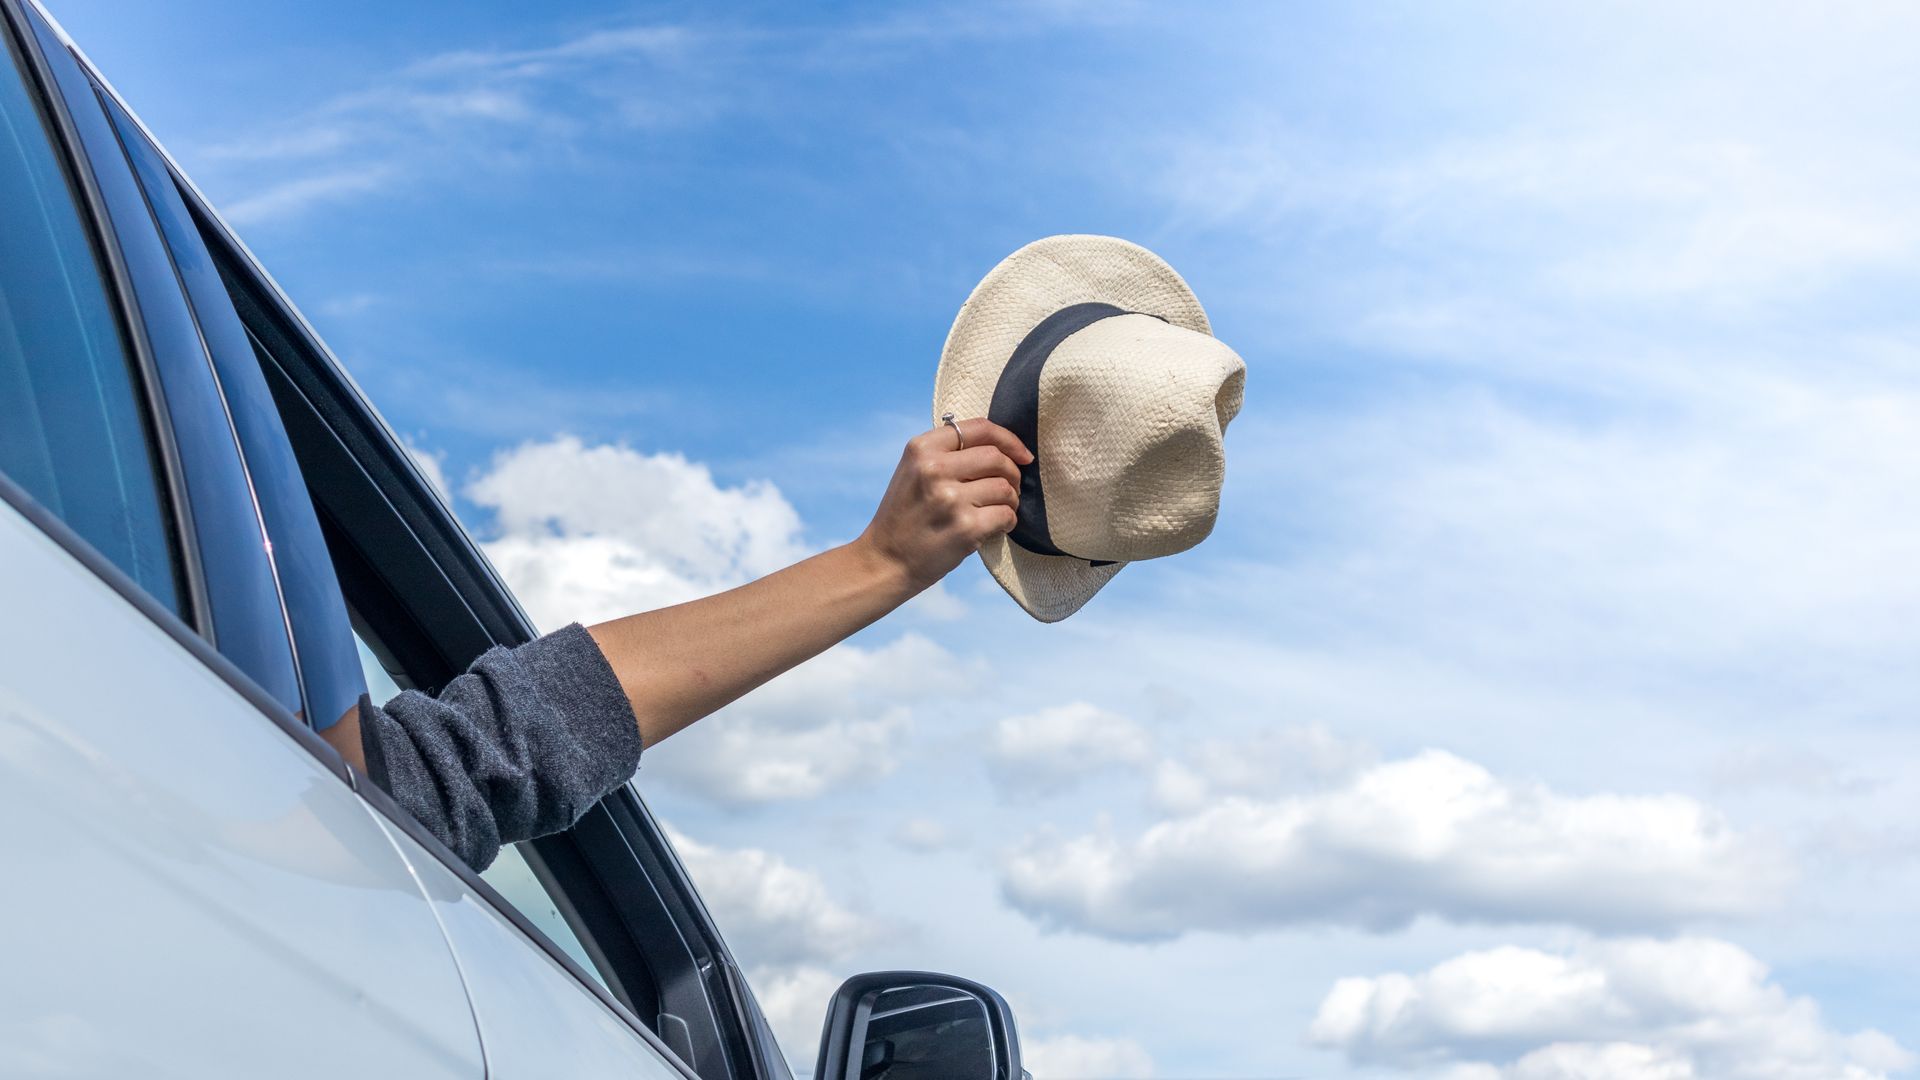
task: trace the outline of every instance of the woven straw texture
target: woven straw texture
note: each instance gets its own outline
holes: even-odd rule
[[[1040,381],[1040,465],[1051,535],[1058,547],[1082,558],[1037,555],[998,537],[982,546],[980,556],[997,582],[1036,619],[1053,623],[1075,612],[1129,561],[1168,555],[1197,545],[1212,529],[1225,468],[1220,435],[1241,406],[1245,363],[1212,336],[1205,312],[1189,287],[1169,265],[1148,250],[1118,238],[1076,235],[1045,238],[1020,249],[989,272],[962,306],[946,341],[936,379],[932,416],[950,411],[961,417],[986,416],[1000,373],[1019,342],[1050,314],[1074,304],[1099,301],[1144,314],[1103,319],[1066,339],[1048,360]],[[1085,559],[1113,560],[1112,565],[1093,567]]]

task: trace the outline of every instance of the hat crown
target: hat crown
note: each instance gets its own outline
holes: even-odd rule
[[[1126,314],[1094,322],[1059,343],[1040,376],[1037,456],[1045,492],[1048,530],[1059,549],[1088,560],[1125,562],[1171,555],[1195,546],[1213,530],[1226,466],[1221,435],[1241,406],[1246,368],[1240,356],[1217,339],[1143,314]]]
[[[1065,235],[1036,240],[1003,259],[977,284],[955,318],[936,373],[932,415],[990,416],[1004,382],[1010,393],[1003,415],[1016,418],[1038,460],[1022,476],[1021,521],[1014,533],[984,541],[978,553],[993,577],[1029,614],[1049,623],[1074,613],[1130,561],[1171,554],[1193,546],[1213,528],[1224,471],[1219,435],[1240,408],[1245,366],[1231,350],[1213,340],[1208,316],[1190,287],[1163,259],[1138,245],[1111,236]],[[1065,328],[1091,313],[1066,314],[1078,304],[1117,308],[1074,332]],[[1041,333],[1044,323],[1061,316],[1063,338]],[[1029,375],[1030,346],[1045,358],[1037,372]]]

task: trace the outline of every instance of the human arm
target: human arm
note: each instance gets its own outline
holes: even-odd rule
[[[967,449],[956,451],[954,431],[940,427],[909,441],[872,521],[857,539],[739,588],[691,602],[582,628],[576,623],[517,647],[491,649],[435,697],[409,690],[381,707],[366,699],[321,734],[358,769],[372,776],[472,866],[486,866],[499,844],[559,830],[632,772],[643,746],[652,745],[860,629],[941,578],[988,538],[1011,529],[1016,519],[1018,466],[1032,457],[1011,433],[983,419],[960,423]]]

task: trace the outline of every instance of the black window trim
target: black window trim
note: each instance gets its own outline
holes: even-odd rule
[[[125,260],[90,159],[82,150],[79,134],[20,0],[0,0],[0,28],[23,63],[22,75],[50,125],[54,151],[66,173],[115,313],[121,338],[133,362],[131,375],[146,419],[177,562],[175,568],[183,611],[177,613],[150,599],[140,608],[165,612],[168,621],[186,626],[206,640],[212,642],[211,604],[182,463],[173,432],[171,416]],[[64,547],[76,541],[90,553],[94,549],[62,523],[61,538]],[[8,502],[33,501],[24,490],[9,482]],[[241,675],[256,692],[265,693],[249,676]],[[52,514],[29,514],[33,519],[56,520]],[[0,62],[4,62],[5,44],[0,42]],[[85,560],[91,565],[107,562],[98,558]]]

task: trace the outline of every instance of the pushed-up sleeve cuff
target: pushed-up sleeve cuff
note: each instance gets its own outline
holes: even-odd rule
[[[565,830],[603,797],[633,775],[643,750],[635,713],[610,664],[586,628],[576,622],[516,647],[492,647],[434,697],[412,689],[377,707],[364,694],[359,701],[362,739],[372,777],[437,837],[477,871],[491,864],[501,845]]]

